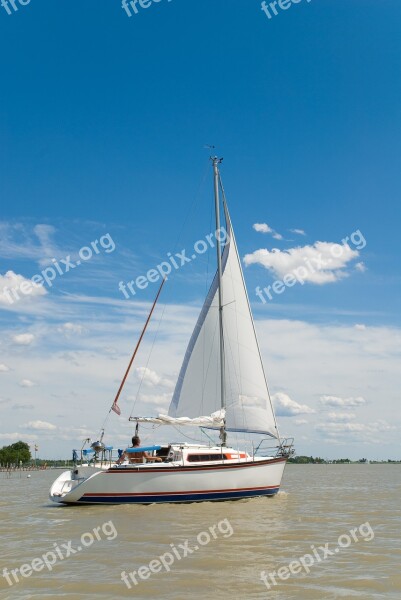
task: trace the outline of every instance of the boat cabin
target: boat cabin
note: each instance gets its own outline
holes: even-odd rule
[[[164,464],[178,466],[187,466],[198,465],[201,463],[211,464],[210,463],[220,464],[223,462],[238,462],[251,460],[251,456],[245,452],[219,446],[210,446],[191,444],[183,444],[181,443],[158,447],[158,449],[148,453],[151,457],[142,461],[147,465],[152,464],[159,467]],[[152,457],[157,457],[162,459],[162,462],[152,463]],[[126,466],[131,464],[128,459],[120,466]]]

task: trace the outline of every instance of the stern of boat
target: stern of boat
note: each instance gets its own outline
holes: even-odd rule
[[[74,503],[79,499],[82,493],[77,488],[106,469],[104,468],[83,467],[78,468],[78,466],[71,470],[65,471],[55,480],[49,491],[49,497],[53,502],[60,503]]]
[[[64,497],[71,492],[73,488],[77,486],[80,482],[73,478],[73,470],[69,470],[61,473],[60,475],[54,482],[50,489],[49,496],[51,500],[57,503],[64,503]]]

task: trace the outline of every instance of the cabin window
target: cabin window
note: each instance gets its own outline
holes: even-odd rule
[[[222,459],[226,460],[227,456],[224,454],[192,454],[187,457],[188,462],[196,462],[215,461],[222,460]]]

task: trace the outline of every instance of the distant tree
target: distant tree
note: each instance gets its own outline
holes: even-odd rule
[[[289,463],[300,464],[308,464],[323,463],[327,462],[324,459],[320,458],[315,458],[311,456],[305,456],[301,455],[299,456],[291,457],[288,461]]]
[[[9,465],[13,464],[18,465],[20,461],[24,464],[28,463],[31,459],[31,454],[29,446],[26,442],[19,441],[11,445],[2,447],[0,450],[0,465]]]

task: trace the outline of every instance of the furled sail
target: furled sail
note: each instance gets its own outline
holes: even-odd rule
[[[226,429],[230,431],[249,432],[267,434],[278,439],[278,433],[274,413],[269,394],[238,252],[227,207],[224,202],[227,233],[227,239],[222,256],[222,286],[224,357],[224,382],[225,392],[224,405],[226,412]],[[218,278],[216,273],[192,335],[186,352],[169,410],[169,416],[176,418],[184,417],[195,418],[201,415],[211,415],[222,407],[220,382],[221,372],[219,322]]]
[[[185,417],[175,418],[164,414],[160,414],[156,417],[132,417],[131,420],[143,423],[147,423],[159,425],[189,426],[198,426],[212,428],[220,428],[224,426],[225,422],[225,410],[223,409],[217,411],[209,416],[201,416],[194,418]]]

